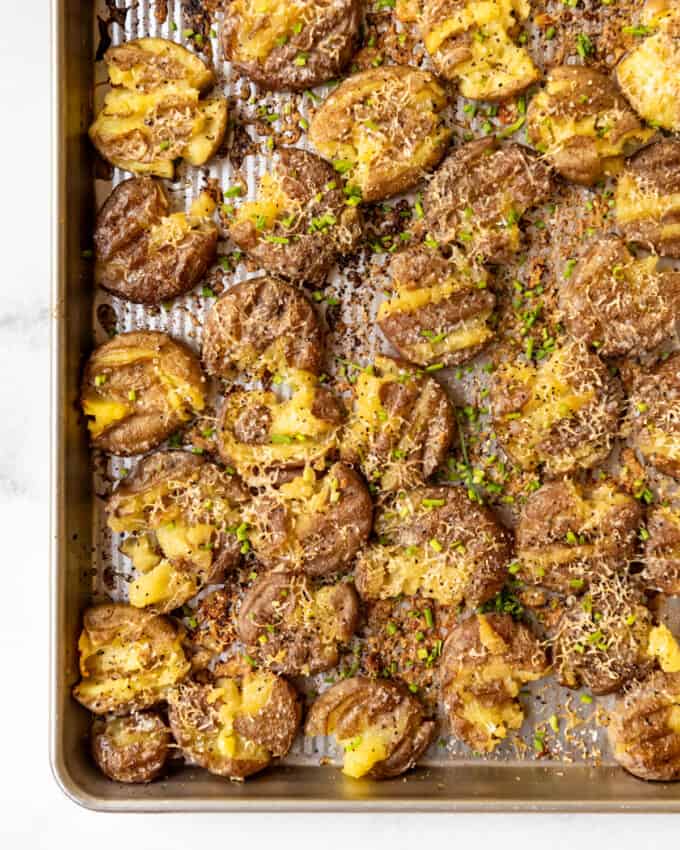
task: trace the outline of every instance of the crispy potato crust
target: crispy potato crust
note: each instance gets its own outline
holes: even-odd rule
[[[164,771],[169,754],[172,741],[171,733],[159,714],[152,712],[144,712],[123,717],[107,718],[98,718],[94,721],[91,732],[91,749],[94,760],[105,775],[114,781],[126,783],[147,783],[155,779]]]
[[[675,353],[649,373],[640,373],[635,380],[629,407],[630,428],[634,444],[648,462],[662,472],[680,480],[680,354]]]
[[[647,527],[648,537],[644,549],[645,577],[649,587],[671,595],[680,595],[680,511],[672,506],[660,506],[653,509],[647,518]]]

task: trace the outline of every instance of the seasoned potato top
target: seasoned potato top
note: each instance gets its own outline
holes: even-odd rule
[[[628,411],[630,427],[634,443],[648,462],[663,472],[680,480],[680,354],[676,353],[663,362],[650,373],[637,375]]]
[[[179,747],[189,759],[213,773],[234,778],[243,778],[265,768],[274,757],[284,756],[292,744],[300,719],[300,708],[295,691],[285,680],[265,671],[254,671],[235,676],[219,676],[212,684],[187,681],[171,691],[168,697],[170,725]]]
[[[135,331],[118,335],[95,350],[86,364],[81,390],[81,405],[87,420],[93,446],[120,455],[140,454],[158,445],[196,412],[204,408],[204,379],[197,358],[186,348],[163,333],[151,331]]]
[[[81,681],[73,688],[73,696],[94,714],[116,713],[121,714],[151,706],[166,699],[168,690],[187,675],[189,667],[182,648],[182,634],[169,619],[122,604],[109,603],[87,608],[83,620],[83,629],[79,641]]]
[[[362,218],[357,206],[359,198],[329,164],[313,153],[286,147],[279,152],[273,168],[260,178],[256,200],[242,203],[231,223],[229,232],[232,240],[266,270],[295,282],[322,282],[338,256],[354,249],[360,236]]]
[[[611,483],[603,482],[586,488],[573,479],[566,478],[547,483],[530,495],[523,509],[517,529],[518,560],[521,566],[519,576],[525,581],[567,593],[577,593],[587,589],[590,579],[612,571],[625,571],[635,556],[636,541],[642,518],[641,505],[631,496],[616,489]]]
[[[436,172],[424,196],[425,221],[431,240],[443,245],[457,244],[467,251],[474,253],[491,262],[501,263],[520,250],[521,244],[520,219],[529,208],[547,199],[551,193],[552,183],[549,167],[532,155],[528,149],[513,143],[502,145],[493,137],[470,142],[456,149]]]
[[[174,175],[174,160],[181,156],[193,165],[202,165],[216,152],[224,137],[227,121],[227,103],[223,98],[199,100],[201,93],[214,83],[214,73],[183,46],[162,39],[144,38],[109,49],[105,57],[113,89],[106,95],[104,105],[89,130],[91,140],[102,156],[117,167],[139,174],[150,174],[171,179]]]
[[[432,75],[408,66],[397,65],[377,68],[361,72],[344,80],[322,104],[311,123],[309,137],[316,150],[325,158],[331,161],[338,172],[346,174],[350,183],[357,186],[364,201],[377,201],[406,190],[415,184],[427,170],[436,166],[444,154],[452,132],[442,123],[442,112],[448,103],[444,90]]]
[[[395,255],[390,266],[393,296],[380,304],[377,319],[380,327],[387,338],[406,359],[423,366],[453,366],[471,359],[489,342],[494,334],[489,322],[495,305],[495,297],[487,288],[487,275],[483,268],[470,263],[460,252],[454,251],[450,258],[446,258],[436,249],[422,245]]]
[[[280,572],[272,572],[259,579],[246,593],[239,612],[237,627],[239,637],[249,648],[249,653],[267,668],[288,675],[311,675],[334,667],[339,659],[338,646],[349,641],[355,631],[359,615],[359,601],[352,585],[344,582],[315,588],[309,579],[303,576]]]
[[[645,577],[650,587],[667,594],[680,595],[680,511],[676,506],[661,506],[654,509],[647,519],[647,530],[644,556],[645,570]]]
[[[380,779],[396,776],[413,767],[431,741],[435,731],[435,723],[424,719],[424,710],[418,699],[408,692],[404,686],[392,682],[361,677],[355,677],[333,685],[315,701],[308,715],[305,730],[306,736],[333,735],[344,751],[343,773],[354,778],[365,776]]]
[[[205,584],[219,580],[225,571],[238,563],[242,546],[238,533],[243,524],[243,511],[249,495],[238,479],[198,456],[182,452],[160,452],[149,456],[139,463],[132,476],[119,486],[107,504],[108,524],[113,531],[131,533],[122,544],[121,551],[130,557],[139,575],[128,587],[129,603],[136,607],[154,606],[155,610],[164,612],[180,606]]]
[[[610,451],[620,405],[620,386],[609,374],[604,364],[581,344],[568,339],[544,360],[537,363],[518,360],[502,364],[493,375],[491,388],[492,412],[496,433],[503,448],[521,468],[530,470],[542,465],[547,473],[552,476],[568,473],[580,468],[587,469],[602,461]]]
[[[539,151],[546,154],[556,169],[567,179],[586,185],[591,185],[621,166],[623,157],[632,154],[655,135],[655,129],[646,128],[627,103],[611,79],[595,69],[582,66],[566,65],[553,69],[548,76],[545,88],[531,100],[527,115],[529,138]]]
[[[232,0],[227,6],[222,33],[222,42],[225,55],[232,63],[259,84],[268,89],[300,90],[316,86],[335,76],[349,61],[356,45],[362,13],[360,0]]]
[[[361,596],[366,599],[388,598],[419,593],[444,605],[457,606],[464,600],[471,605],[477,605],[493,597],[502,588],[511,554],[511,548],[507,536],[490,511],[469,501],[464,490],[457,487],[430,487],[400,493],[376,512],[375,524],[376,542],[369,545],[359,556],[356,571],[356,586]]]
[[[658,257],[654,255],[639,259],[631,252],[624,241],[617,237],[606,237],[594,244],[577,264],[571,276],[562,286],[559,293],[559,305],[568,331],[573,337],[593,346],[605,357],[637,353],[654,348],[666,339],[673,336],[680,311],[680,272],[658,270]]]
[[[651,244],[659,254],[680,258],[680,140],[666,139],[652,145],[639,153],[628,163],[617,184],[615,196],[615,209],[616,221],[626,239],[644,244]]]
[[[271,470],[303,466],[310,464],[322,468],[325,456],[336,446],[338,429],[343,418],[339,403],[328,389],[320,385],[316,376],[305,371],[289,369],[280,376],[281,386],[291,391],[287,399],[271,390],[235,390],[226,397],[222,410],[218,432],[218,443],[220,454],[226,463],[233,465],[247,482],[266,481]]]
[[[616,76],[621,89],[638,114],[651,124],[672,131],[680,131],[680,77],[678,70],[680,59],[680,11],[672,0],[663,3],[653,0],[647,3],[647,13],[642,19],[649,36],[622,59],[616,70]]]
[[[359,465],[369,481],[388,491],[424,483],[444,460],[455,433],[455,422],[453,409],[444,390],[434,379],[412,370],[408,365],[384,356],[377,356],[373,364],[367,367],[360,373],[354,386],[354,398],[351,413],[341,443],[341,452],[344,460]]]
[[[248,515],[253,527],[250,540],[257,557],[267,565],[305,572],[309,575],[324,576],[349,568],[351,560],[358,550],[367,540],[371,531],[373,507],[369,492],[361,477],[345,464],[335,462],[323,476],[317,475],[310,465],[290,480],[275,488],[267,488],[256,498]]]
[[[98,214],[94,237],[97,261],[95,271],[97,283],[119,296],[141,303],[157,304],[188,291],[199,282],[216,256],[218,233],[212,218],[216,203],[205,192],[194,202],[188,214],[183,212],[170,213],[167,196],[160,182],[145,177],[125,180],[114,189]]]
[[[507,735],[509,731],[520,729],[525,715],[517,697],[522,686],[547,674],[549,667],[545,653],[538,640],[525,625],[517,623],[507,614],[479,614],[468,618],[456,626],[445,642],[439,671],[441,698],[447,711],[453,732],[475,750],[490,753]]]
[[[170,731],[158,713],[152,712],[142,712],[123,717],[97,718],[93,725],[91,735],[91,746],[93,757],[104,774],[115,781],[127,783],[137,783],[150,782],[162,772],[169,756],[172,739]]]

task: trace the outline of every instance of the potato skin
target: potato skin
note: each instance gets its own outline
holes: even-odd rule
[[[168,242],[156,249],[151,246],[150,230],[169,214],[169,204],[162,184],[149,177],[127,179],[116,186],[103,205],[98,215],[94,236],[96,261],[95,278],[97,283],[114,294],[137,303],[159,304],[191,290],[203,277],[216,257],[218,234],[216,225],[206,220],[200,227],[192,228],[178,243]]]
[[[385,779],[397,776],[414,767],[433,739],[436,729],[434,721],[425,719],[422,704],[401,684],[384,680],[376,680],[358,676],[337,683],[323,693],[313,704],[307,717],[305,732],[307,736],[334,734],[339,738],[351,739],[368,729],[389,727],[394,719],[401,718],[404,722],[404,732],[392,742],[387,757],[377,763],[364,775],[368,778]]]
[[[671,507],[660,506],[653,509],[647,518],[647,529],[649,536],[645,544],[644,557],[645,570],[644,575],[647,586],[670,595],[680,595],[680,514]]]
[[[231,379],[239,372],[266,369],[274,371],[279,357],[286,366],[319,374],[323,357],[323,335],[319,320],[310,301],[295,287],[270,277],[262,277],[237,284],[229,289],[212,307],[205,322],[202,356],[208,374]]]
[[[626,693],[617,703],[610,715],[608,734],[614,757],[623,768],[640,779],[662,781],[677,781],[680,777],[680,735],[670,724],[671,714],[680,701],[680,673],[665,673],[657,671]]]
[[[624,241],[613,235],[596,242],[580,260],[573,274],[560,288],[559,304],[568,332],[575,338],[589,345],[594,345],[602,356],[620,356],[643,350],[651,350],[673,335],[677,316],[680,312],[680,272],[656,270],[656,257],[637,261]]]
[[[239,43],[243,40],[242,19],[236,3],[230,2],[227,7],[221,34],[222,47],[225,57],[238,69],[263,88],[271,90],[303,91],[321,84],[339,74],[350,60],[357,46],[362,14],[361,0],[331,0],[331,3],[313,2],[314,16],[298,33],[281,33],[287,39],[283,45],[274,47],[264,59],[248,59],[240,56]],[[305,64],[295,63],[296,57],[305,54]]]
[[[90,425],[92,446],[114,454],[123,456],[141,454],[157,446],[190,418],[194,411],[203,409],[204,378],[198,360],[190,350],[164,333],[152,331],[135,331],[120,334],[97,348],[90,357],[85,368],[81,388],[81,403],[87,416],[90,402],[112,401],[121,406],[122,414],[97,434]],[[180,408],[173,408],[158,373],[171,374],[186,387]],[[121,364],[116,358],[131,356],[138,350],[151,353]]]
[[[533,155],[529,149],[514,143],[501,144],[494,137],[472,141],[454,150],[435,173],[424,196],[425,223],[431,237],[441,245],[460,244],[462,248],[480,255],[489,263],[503,263],[521,249],[517,220],[531,207],[540,204],[550,196],[552,189],[551,170],[544,162]]]
[[[680,442],[680,421],[678,417],[680,402],[680,353],[676,353],[660,364],[648,374],[640,374],[635,380],[629,407],[630,428],[634,445],[639,449],[646,461],[660,471],[680,481],[680,454],[677,449]]]
[[[308,619],[305,615],[305,606],[314,595],[314,587],[307,578],[289,573],[271,572],[255,582],[246,593],[239,611],[237,623],[238,636],[249,648],[249,654],[259,659],[266,668],[284,675],[311,675],[328,670],[336,665],[339,657],[338,645],[349,641],[355,631],[359,617],[359,602],[355,591],[351,584],[341,582],[321,589],[327,603]]]
[[[147,783],[152,781],[164,771],[169,754],[172,738],[169,730],[158,713],[144,712],[118,718],[96,718],[91,729],[91,749],[94,760],[103,773],[112,780],[124,783]],[[121,736],[137,736],[132,742],[120,741]]]
[[[361,234],[362,215],[359,209],[347,205],[341,179],[329,164],[313,153],[293,148],[282,148],[272,171],[291,207],[284,211],[295,220],[287,227],[278,219],[270,229],[259,230],[254,221],[240,219],[238,214],[229,229],[230,238],[267,272],[297,283],[319,284],[323,282],[338,257],[355,249]],[[272,243],[269,238],[286,241]],[[246,204],[240,210],[248,209]]]

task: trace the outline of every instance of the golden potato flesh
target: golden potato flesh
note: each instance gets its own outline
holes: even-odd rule
[[[163,333],[151,331],[136,331],[118,335],[95,350],[86,364],[81,390],[81,403],[83,412],[87,418],[92,446],[119,455],[140,454],[158,445],[195,414],[204,408],[204,378],[197,358],[184,346]]]
[[[140,712],[125,717],[97,718],[94,722],[91,733],[91,748],[93,757],[104,774],[114,781],[129,783],[146,783],[156,778],[164,769],[170,753],[172,738],[169,730],[158,713],[150,712]]]
[[[180,606],[207,584],[221,580],[224,574],[238,563],[243,545],[238,536],[238,529],[243,527],[242,513],[249,496],[240,481],[201,457],[183,452],[157,452],[140,462],[131,477],[125,479],[107,503],[108,524],[112,531],[128,533],[120,550],[130,557],[138,575],[128,587],[128,598],[131,605],[138,608],[152,606],[154,611],[164,613]]]
[[[491,389],[492,413],[497,436],[503,448],[522,469],[531,470],[542,464],[549,475],[554,476],[592,467],[604,459],[611,449],[621,400],[620,386],[609,374],[604,364],[581,344],[568,340],[544,359],[536,363],[519,360],[502,364],[494,373]]]
[[[102,156],[117,167],[138,174],[148,174],[169,178],[174,177],[174,160],[181,157],[196,166],[204,164],[216,152],[223,140],[227,123],[227,102],[221,98],[200,100],[200,94],[214,83],[214,75],[198,58],[181,46],[162,39],[145,38],[110,49],[105,56],[112,88],[89,131],[90,138]]]
[[[343,774],[354,778],[367,777],[381,779],[397,776],[412,768],[427,748],[435,733],[435,722],[426,719],[422,703],[401,684],[362,677],[355,677],[338,683],[327,690],[313,703],[307,718],[305,732],[306,736],[333,735],[344,751]]]
[[[408,66],[396,65],[367,70],[350,77],[340,84],[319,108],[310,126],[309,135],[310,141],[321,156],[332,162],[337,171],[346,175],[349,183],[358,187],[364,201],[377,201],[406,190],[412,186],[430,169],[436,166],[444,154],[452,132],[443,125],[442,112],[447,104],[445,91],[431,74]]]
[[[235,676],[220,676],[212,683],[202,684],[192,681],[181,684],[169,694],[169,721],[175,739],[186,758],[215,774],[235,779],[242,779],[265,768],[273,758],[285,756],[292,744],[300,721],[300,708],[295,691],[285,680],[265,671],[257,671]]]
[[[539,641],[525,625],[514,622],[508,614],[479,614],[465,620],[456,626],[445,642],[440,667],[440,691],[453,733],[475,750],[481,752],[492,752],[511,730],[520,730],[524,716],[518,697],[521,688],[527,683],[547,675],[549,664]]]
[[[541,153],[545,154],[560,173],[569,180],[586,185],[591,185],[619,168],[625,156],[629,156],[649,141],[655,134],[654,129],[646,128],[628,105],[611,79],[594,69],[581,66],[565,65],[553,69],[548,76],[544,89],[531,100],[527,114],[528,134],[531,141]]]
[[[432,57],[436,71],[447,80],[458,80],[460,93],[466,97],[483,100],[503,100],[521,92],[537,80],[540,75],[526,48],[516,43],[520,23],[528,18],[531,10],[529,0],[422,0],[422,9],[416,15],[427,50]],[[409,17],[410,9],[403,9],[402,16]]]
[[[95,606],[85,611],[82,631],[79,642],[81,681],[73,688],[73,695],[79,702],[95,714],[123,714],[152,706],[166,699],[168,690],[186,676],[190,668],[182,647],[182,634],[169,619],[122,604],[111,603]]]

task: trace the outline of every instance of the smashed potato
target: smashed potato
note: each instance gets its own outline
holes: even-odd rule
[[[252,374],[266,371],[276,374],[280,368],[292,368],[316,374],[320,371],[323,357],[323,335],[319,320],[311,303],[299,289],[272,278],[262,277],[240,283],[232,287],[213,306],[205,322],[202,356],[208,373],[232,380],[240,373]]]
[[[87,418],[92,446],[119,455],[140,454],[158,445],[205,406],[204,387],[205,381],[197,357],[184,346],[163,333],[152,331],[135,331],[118,335],[95,350],[90,357],[85,368],[81,389],[81,407]]]
[[[388,681],[355,677],[335,684],[316,699],[308,714],[305,730],[306,736],[333,735],[344,751],[343,774],[355,778],[365,777],[383,779],[397,776],[414,767],[429,745],[435,733],[435,722],[425,719],[423,705],[404,686]]]
[[[358,187],[363,200],[369,202],[381,200],[409,189],[442,159],[452,133],[443,123],[442,113],[447,104],[446,93],[432,74],[408,66],[397,65],[369,69],[345,79],[321,105],[310,125],[309,138],[315,149],[326,159],[332,162],[336,171],[346,175],[349,183]]]
[[[549,666],[545,653],[539,641],[524,624],[516,623],[508,614],[478,614],[464,620],[455,627],[445,642],[439,671],[440,681],[440,695],[445,707],[453,733],[476,751],[489,753],[511,732],[521,728],[524,716],[518,697],[521,688],[527,683],[537,680],[547,674]]]
[[[107,504],[108,524],[112,531],[129,533],[120,550],[130,557],[138,575],[128,588],[128,598],[131,605],[138,608],[152,606],[155,611],[164,613],[180,606],[207,584],[217,582],[239,562],[242,545],[237,532],[242,525],[243,509],[250,496],[238,479],[197,455],[173,451],[156,453],[141,460],[132,475],[120,484]]]
[[[315,588],[306,577],[282,572],[271,572],[255,582],[245,595],[238,616],[237,629],[239,637],[248,648],[249,653],[268,669],[286,675],[310,675],[330,669],[337,664],[339,657],[339,646],[348,642],[354,633],[359,617],[359,601],[352,585],[344,582]]]
[[[464,490],[457,487],[429,487],[401,493],[377,511],[374,529],[378,539],[363,550],[358,557],[355,577],[357,589],[363,598],[370,600],[413,595],[419,592],[424,597],[434,599],[442,605],[457,606],[464,600],[470,605],[479,605],[496,595],[504,583],[512,550],[506,533],[489,510],[470,502]]]
[[[651,465],[680,481],[680,353],[675,353],[649,373],[638,374],[635,381],[629,407],[629,425],[634,445]]]
[[[645,535],[646,539],[644,555],[645,577],[649,586],[664,593],[672,595],[680,595],[680,511],[675,507],[662,505],[654,509],[649,515]]]
[[[295,689],[285,680],[265,671],[255,671],[233,676],[220,676],[212,683],[184,682],[168,694],[170,725],[177,744],[186,758],[214,774],[235,779],[242,779],[266,768],[274,758],[285,756],[291,747],[300,722],[301,710]]]
[[[196,200],[188,213],[180,212],[170,214],[168,198],[161,183],[149,177],[126,179],[112,191],[99,212],[94,234],[96,260],[95,277],[97,283],[114,294],[138,303],[158,304],[189,291],[201,280],[216,257],[218,230],[212,219],[215,203],[205,192]]]
[[[123,604],[109,603],[94,606],[86,610],[83,617],[83,629],[79,641],[81,681],[72,689],[74,698],[92,712],[99,715],[110,713],[123,714],[150,707],[166,699],[169,689],[187,675],[189,668],[182,646],[182,634],[170,619]]]
[[[328,576],[348,567],[355,554],[367,541],[371,531],[373,510],[371,497],[361,477],[345,464],[335,462],[322,477],[308,466],[295,477],[276,488],[269,488],[256,498],[249,513],[253,528],[249,539],[257,557],[268,566],[304,572],[312,576]]]
[[[272,171],[266,173],[260,178],[256,200],[244,202],[238,209],[229,227],[229,233],[233,241],[265,270],[295,282],[322,283],[338,257],[354,250],[361,235],[362,215],[357,206],[358,198],[329,164],[314,154],[294,148],[284,148],[278,154]]]
[[[523,146],[513,143],[499,143],[494,137],[472,141],[457,148],[435,173],[424,196],[425,224],[431,241],[443,246],[455,245],[492,263],[504,263],[521,249],[520,219],[528,209],[547,200],[553,190],[550,167]]]
[[[105,775],[115,781],[126,783],[147,783],[158,777],[163,771],[169,756],[172,739],[170,731],[159,714],[152,712],[143,712],[122,717],[100,718],[95,719],[91,732],[91,749],[94,760]]]
[[[347,65],[357,45],[362,15],[361,0],[255,0],[232,0],[227,6],[221,37],[225,56],[237,68],[266,89],[298,91],[315,87],[333,78]]]
[[[577,65],[563,65],[551,70],[544,89],[531,100],[527,114],[528,137],[541,153],[546,155],[556,170],[567,179],[583,185],[590,186],[619,169],[625,156],[630,156],[655,136],[655,130],[646,127],[628,105],[611,79],[595,69]]]
[[[422,366],[454,366],[473,358],[489,343],[494,334],[490,321],[496,301],[495,296],[487,288],[487,276],[483,268],[474,266],[460,252],[455,252],[448,259],[425,245],[396,254],[390,265],[393,296],[380,304],[377,321],[385,336],[405,359]]]
[[[413,370],[408,364],[383,356],[377,356],[374,363],[361,371],[354,385],[354,401],[341,444],[341,456],[346,462],[359,465],[370,483],[378,483],[383,490],[389,491],[422,483],[432,475],[445,458],[456,431],[454,412],[446,393],[434,379]]]
[[[566,474],[576,470],[590,468],[605,459],[611,448],[622,398],[619,382],[611,377],[605,365],[583,345],[568,339],[539,363],[519,361],[503,363],[493,374],[491,386],[491,407],[496,434],[504,450],[523,469],[532,470],[541,465],[549,476]]]
[[[227,124],[227,101],[222,98],[200,99],[200,95],[214,85],[215,75],[199,58],[180,45],[160,38],[142,38],[109,49],[104,56],[112,86],[89,132],[90,138],[101,155],[116,167],[138,174],[148,174],[172,179],[174,175],[174,161],[181,157],[194,166],[203,165],[214,155],[223,141]]]
[[[621,238],[610,236],[599,240],[578,262],[571,277],[562,285],[559,294],[559,305],[568,332],[576,339],[596,348],[599,354],[607,357],[637,353],[641,350],[650,350],[674,335],[677,318],[680,313],[680,272],[658,269],[658,257],[654,255],[638,260]]]
[[[233,465],[248,484],[267,482],[274,472],[309,465],[322,469],[325,457],[337,445],[337,433],[343,417],[341,405],[328,389],[320,385],[315,375],[299,370],[287,370],[281,378],[282,385],[290,389],[290,397],[285,398],[270,390],[236,390],[227,395],[222,408],[217,435],[219,452],[225,463]]]
[[[624,572],[635,557],[636,541],[642,518],[642,511],[638,501],[606,482],[586,487],[569,477],[545,484],[527,498],[517,528],[517,555],[521,568],[517,576],[526,582],[569,594],[587,590],[591,578],[616,571]]]

